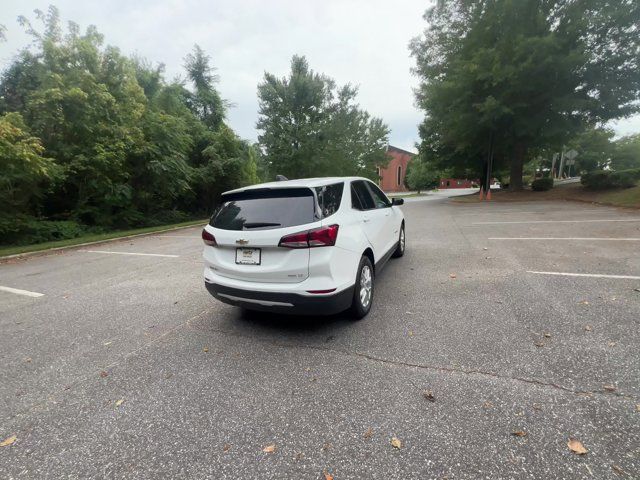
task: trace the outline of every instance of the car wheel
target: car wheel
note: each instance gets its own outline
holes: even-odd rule
[[[373,301],[374,287],[374,273],[373,266],[370,260],[367,256],[362,256],[358,268],[351,310],[352,316],[356,319],[360,319],[367,315],[371,307]]]
[[[396,258],[401,257],[404,255],[405,251],[406,240],[405,233],[405,228],[404,223],[402,223],[400,231],[398,244],[396,248],[396,249],[392,255],[392,257]]]

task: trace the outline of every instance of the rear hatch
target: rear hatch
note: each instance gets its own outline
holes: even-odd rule
[[[205,256],[216,274],[230,278],[246,281],[280,283],[295,283],[303,281],[309,276],[309,259],[310,253],[308,248],[295,249],[278,247],[280,240],[283,236],[319,226],[319,221],[316,197],[310,188],[290,187],[252,189],[228,194],[222,197],[222,204],[207,228],[215,237],[217,247],[205,247]]]

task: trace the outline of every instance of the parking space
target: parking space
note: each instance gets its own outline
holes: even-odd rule
[[[0,448],[0,469],[10,477],[60,477],[203,478],[324,478],[324,472],[343,478],[618,478],[617,467],[631,478],[640,477],[640,241],[640,213],[576,203],[453,204],[442,198],[414,199],[403,207],[407,220],[407,255],[390,263],[376,278],[376,300],[370,315],[358,323],[341,314],[327,319],[244,313],[214,301],[202,287],[199,227],[125,240],[0,264],[0,286],[45,294],[38,298],[0,289],[0,405],[0,440],[16,434],[13,446]],[[569,437],[580,440],[590,452],[579,457],[566,448]],[[392,436],[402,441],[400,450],[389,444]],[[276,445],[273,454],[262,451],[267,445]]]

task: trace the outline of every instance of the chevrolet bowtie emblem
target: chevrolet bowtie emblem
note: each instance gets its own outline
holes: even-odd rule
[[[248,240],[242,239],[237,239],[235,243],[242,245],[245,245],[249,243]]]

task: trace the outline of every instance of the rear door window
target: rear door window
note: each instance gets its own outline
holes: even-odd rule
[[[359,180],[352,182],[352,193],[355,192],[358,200],[359,205],[361,210],[366,210],[375,208],[375,204],[373,198],[370,193],[366,186],[364,181]],[[354,208],[357,208],[354,202],[351,203],[354,203]]]
[[[316,212],[314,193],[308,188],[281,188],[279,189],[254,189],[222,196],[223,204],[212,217],[210,225],[216,228],[226,230],[261,230],[282,228],[310,223],[318,220]]]
[[[388,198],[376,185],[371,182],[365,182],[371,192],[375,204],[375,208],[383,208],[391,206],[391,202]]]
[[[341,203],[344,187],[344,183],[339,183],[335,184],[320,187],[316,187],[316,191],[319,207],[322,214],[322,218],[325,218],[334,214],[339,208]]]

